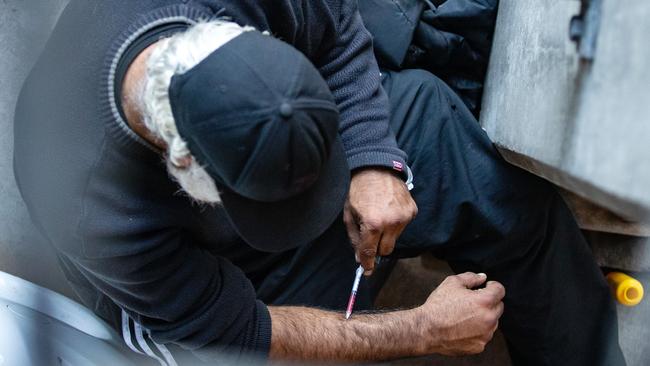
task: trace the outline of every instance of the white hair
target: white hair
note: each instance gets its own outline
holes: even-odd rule
[[[244,32],[254,30],[252,27],[242,27],[235,23],[223,20],[215,20],[194,25],[184,32],[175,35],[169,38],[159,41],[148,60],[141,106],[142,106],[145,125],[154,136],[165,142],[167,146],[166,163],[168,171],[190,197],[200,202],[212,204],[222,202],[213,179],[191,154],[186,143],[179,134],[173,116],[168,93],[171,80],[174,75],[183,74],[198,64],[223,45]]]

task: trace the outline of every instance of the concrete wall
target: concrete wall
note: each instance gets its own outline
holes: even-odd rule
[[[13,116],[16,101],[21,85],[41,50],[51,29],[67,0],[1,0],[0,5],[0,59],[0,178],[0,243],[0,271],[8,272],[23,278],[65,293],[70,293],[56,264],[51,248],[41,242],[31,224],[15,184],[12,167],[13,135]]]
[[[493,49],[484,98],[481,122],[506,159],[626,218],[648,223],[650,210],[650,62],[650,0],[603,0],[601,26],[595,58],[592,63],[581,61],[574,45],[569,38],[570,18],[580,12],[580,0],[501,0]],[[599,264],[646,272],[650,267],[650,243],[649,239],[598,233],[589,234]],[[620,342],[629,365],[647,365],[650,359],[650,346],[647,340],[650,335],[650,302],[647,298],[637,307],[618,306]],[[601,230],[604,222],[611,226],[624,225],[602,211],[596,217],[592,208],[585,214],[576,213],[580,218],[587,218],[591,229]],[[648,272],[634,274],[648,289],[650,282]],[[637,236],[647,232],[648,226],[633,225]]]
[[[482,123],[495,143],[503,149],[506,159],[547,178],[557,184],[612,210],[629,219],[644,221],[650,212],[650,148],[647,143],[650,139],[650,67],[650,47],[648,41],[650,30],[650,3],[646,0],[603,0],[601,26],[594,63],[580,62],[575,45],[569,39],[569,19],[580,11],[580,0],[501,0],[494,47],[486,87]]]

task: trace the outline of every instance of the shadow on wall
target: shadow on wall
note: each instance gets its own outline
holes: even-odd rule
[[[38,234],[32,225],[15,183],[12,166],[13,148],[13,121],[15,104],[22,84],[41,51],[57,19],[69,0],[2,0],[0,4],[0,77],[0,132],[0,197],[0,271],[4,271],[70,296],[71,292],[58,266],[53,250]]]

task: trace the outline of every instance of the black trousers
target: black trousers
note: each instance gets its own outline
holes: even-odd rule
[[[572,215],[552,185],[545,181],[505,162],[462,101],[439,79],[423,70],[383,71],[383,85],[389,96],[391,111],[391,124],[401,148],[408,153],[415,186],[412,192],[420,212],[398,240],[395,256],[415,256],[427,250],[447,261],[455,272],[473,271],[487,273],[490,279],[500,281],[506,287],[505,312],[500,322],[514,365],[621,365],[625,363],[618,342],[616,308],[605,281]],[[298,250],[287,264],[270,275],[257,287],[260,298],[274,304],[299,304],[344,310],[356,266],[342,220],[338,221],[317,241]],[[367,287],[362,289],[358,303],[360,307],[370,307],[372,298]]]

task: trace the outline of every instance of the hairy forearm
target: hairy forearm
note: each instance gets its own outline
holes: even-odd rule
[[[343,314],[305,307],[269,307],[272,320],[272,338],[270,355],[271,359],[344,361],[377,361],[421,354],[417,335],[418,309],[398,311],[376,314],[358,314],[345,321]]]

